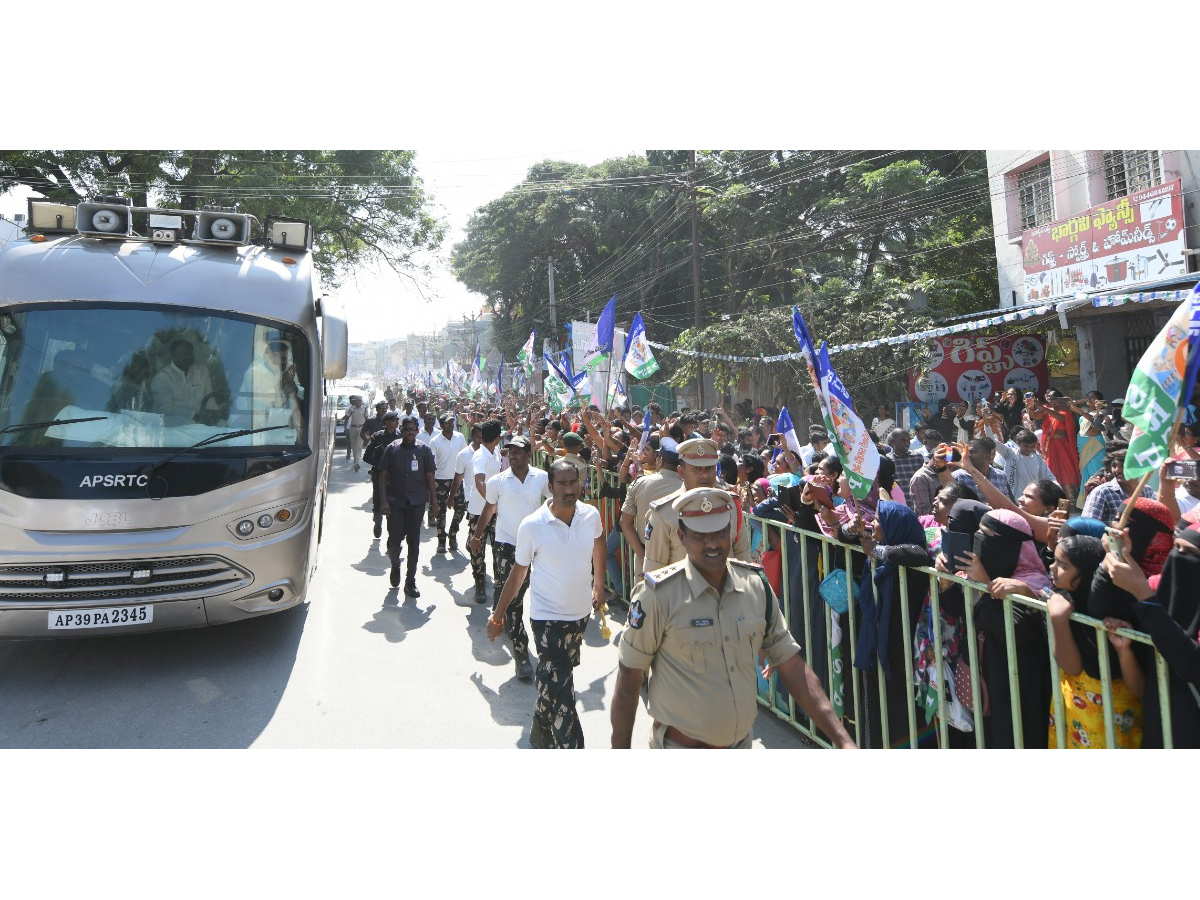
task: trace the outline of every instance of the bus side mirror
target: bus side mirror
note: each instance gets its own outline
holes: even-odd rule
[[[345,377],[347,371],[348,355],[348,334],[346,318],[342,309],[325,297],[321,299],[319,308],[320,320],[321,344],[323,360],[323,378],[328,379],[339,379]]]

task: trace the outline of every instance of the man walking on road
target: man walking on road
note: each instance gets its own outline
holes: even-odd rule
[[[399,427],[400,415],[393,411],[380,414],[378,429],[372,432],[363,453],[363,458],[370,466],[369,472],[372,483],[372,499],[373,533],[375,538],[380,538],[382,533],[383,503],[380,487],[381,464],[384,449],[390,444],[400,439]],[[371,419],[364,428],[370,426],[375,420]]]
[[[605,561],[607,551],[599,511],[578,501],[582,490],[577,468],[567,459],[551,464],[548,474],[551,499],[518,525],[515,562],[506,580],[498,604],[487,623],[487,635],[493,642],[503,630],[508,607],[530,573],[530,618],[538,653],[536,680],[538,693],[529,740],[535,749],[583,749],[584,741],[573,685],[573,668],[578,666],[584,633],[593,610],[599,609],[604,603]]]
[[[349,399],[349,406],[344,416],[343,421],[347,443],[347,457],[353,460],[353,470],[356,472],[360,471],[360,465],[362,449],[362,440],[361,431],[367,420],[366,411],[363,406],[361,397],[352,394]]]
[[[498,592],[502,585],[495,569],[495,518],[488,522],[481,531],[476,528],[486,504],[486,480],[502,471],[502,462],[499,450],[499,442],[501,438],[501,423],[494,419],[483,422],[480,428],[480,445],[471,456],[471,468],[475,492],[468,504],[468,533],[480,535],[479,540],[473,544],[468,539],[468,548],[475,585],[475,603],[486,602],[485,576],[485,547],[491,542],[493,553],[493,578]]]
[[[437,508],[434,458],[428,447],[415,443],[419,427],[414,417],[405,417],[400,424],[401,440],[388,445],[384,451],[380,465],[381,470],[380,489],[382,497],[382,512],[388,523],[388,553],[391,561],[390,582],[393,587],[399,586],[401,549],[402,542],[406,542],[408,551],[407,574],[404,589],[406,595],[413,598],[421,596],[415,584],[422,519],[427,502],[431,516],[436,514]]]
[[[466,447],[466,439],[463,434],[455,430],[455,416],[447,411],[438,418],[442,430],[433,437],[430,446],[436,463],[435,477],[438,511],[436,522],[438,542],[436,553],[445,553],[447,541],[446,518],[448,507],[453,503],[454,515],[449,531],[450,552],[458,552],[457,538],[458,530],[466,510],[466,500],[461,490],[454,490],[455,469],[459,453]]]
[[[629,748],[644,673],[648,670],[648,709],[653,721],[649,745],[654,748],[750,748],[753,742],[752,726],[757,713],[757,666],[760,652],[767,658],[803,711],[839,748],[855,747],[784,623],[779,606],[760,567],[730,559],[731,520],[736,511],[731,495],[719,489],[703,487],[687,491],[673,501],[679,539],[686,546],[686,559],[645,575],[644,588],[631,605],[627,626],[620,640],[618,677],[611,710],[612,748]]]
[[[521,521],[535,512],[549,494],[547,473],[529,465],[531,451],[529,440],[521,435],[509,439],[505,445],[508,452],[509,468],[487,479],[485,495],[486,504],[473,532],[469,549],[474,553],[494,515],[496,524],[493,546],[493,572],[495,596],[493,610],[497,607],[510,572],[515,564],[516,533]],[[528,654],[528,635],[523,624],[524,598],[529,582],[524,578],[513,602],[508,603],[505,616],[505,633],[511,638],[517,675],[520,679],[529,679],[533,673]]]

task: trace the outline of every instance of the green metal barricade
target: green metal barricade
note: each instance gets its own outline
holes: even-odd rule
[[[807,659],[822,653],[827,661],[822,687],[837,706],[835,694],[852,694],[852,707],[844,711],[847,727],[860,745],[871,741],[864,701],[871,696],[868,680],[878,689],[882,747],[890,747],[893,728],[886,701],[886,676],[878,662],[872,671],[857,670],[853,665],[859,627],[858,610],[853,599],[853,573],[862,568],[861,547],[843,544],[822,534],[751,516],[764,530],[777,529],[781,543],[791,539],[820,541],[821,573],[829,574],[834,554],[841,555],[846,576],[847,612],[839,616],[827,604],[809,596],[808,554],[799,554],[804,573],[802,597],[792,598],[790,571],[791,554],[783,550],[780,605],[790,628],[803,634],[801,644]],[[1055,638],[1044,600],[1010,594],[1002,600],[1007,661],[1006,674],[1010,701],[1006,710],[991,709],[991,716],[1009,715],[1016,747],[1046,747],[1050,722],[1023,722],[1014,610],[1019,606],[1043,617],[1050,663],[1049,688],[1057,747],[1065,748],[1068,723],[1055,655]],[[963,588],[965,649],[971,675],[971,722],[975,747],[985,748],[980,648],[976,639],[975,602],[986,586],[927,567],[916,569],[928,582],[929,612],[935,663],[944,670],[948,664],[943,642],[940,579]],[[904,672],[892,674],[907,683],[905,716],[910,736],[918,736],[918,708],[914,686],[913,623],[909,614],[907,569],[900,567],[900,626],[904,635]],[[1074,612],[1070,619],[1096,630],[1106,746],[1116,747],[1116,726],[1113,705],[1113,673],[1107,650],[1107,632],[1102,622]],[[759,702],[817,744],[830,748],[829,740],[815,731],[791,697],[784,706],[777,702],[780,689],[775,675],[760,693]],[[937,683],[935,715],[937,746],[950,746],[947,688],[953,678],[946,670]],[[1155,673],[1158,682],[1164,746],[1172,747],[1167,666],[1160,654],[1154,650]],[[848,687],[838,691],[834,661],[835,645],[829,640],[824,647],[813,647],[813,607],[825,618],[825,636],[842,630],[840,676]],[[1116,633],[1154,649],[1148,635],[1124,628]],[[860,590],[876,591],[868,567],[864,572]],[[802,619],[801,628],[795,628],[797,600]]]

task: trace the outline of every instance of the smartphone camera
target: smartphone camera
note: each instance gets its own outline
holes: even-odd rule
[[[1197,464],[1195,460],[1184,460],[1182,461],[1172,461],[1169,465],[1168,472],[1171,479],[1184,481],[1197,479]]]

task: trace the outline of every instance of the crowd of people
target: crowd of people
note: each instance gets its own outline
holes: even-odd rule
[[[648,676],[655,746],[739,746],[748,734],[732,710],[719,728],[670,710],[681,675],[640,628],[651,627],[663,650],[690,637],[692,675],[719,664],[720,613],[696,617],[685,635],[676,634],[669,592],[689,583],[698,604],[706,560],[718,575],[717,594],[742,578],[740,564],[756,565],[773,597],[791,597],[786,642],[764,612],[748,642],[770,662],[816,727],[835,744],[848,745],[847,722],[864,746],[938,745],[936,719],[946,709],[951,746],[975,746],[973,704],[982,697],[985,746],[1058,746],[1057,705],[1069,748],[1105,746],[1102,670],[1110,671],[1113,733],[1121,747],[1162,747],[1168,728],[1174,747],[1200,747],[1200,594],[1187,578],[1200,564],[1200,481],[1194,476],[1200,445],[1191,426],[1181,426],[1170,460],[1140,491],[1122,472],[1131,426],[1121,418],[1121,404],[1092,391],[1078,403],[1051,389],[1043,397],[1011,391],[971,406],[944,402],[908,430],[882,406],[870,426],[881,454],[878,475],[867,499],[854,499],[826,428],[816,423],[796,438],[778,432],[774,410],[743,402],[734,408],[664,410],[656,403],[601,412],[594,406],[553,415],[538,396],[473,401],[397,389],[359,429],[375,488],[374,535],[386,518],[392,585],[399,585],[401,556],[409,554],[405,592],[413,596],[422,516],[437,533],[437,553],[454,552],[464,515],[477,603],[487,602],[485,549],[492,544],[491,637],[508,636],[518,678],[534,676],[523,618],[527,590],[538,655],[534,746],[582,746],[569,676],[588,617],[606,602],[630,604],[621,650],[622,670]],[[855,585],[857,633],[848,657],[868,678],[847,679],[844,720],[829,715],[826,616],[820,581],[848,563]],[[1167,662],[1170,720],[1161,717],[1154,650]],[[1019,723],[1011,713],[1008,641],[1011,632],[1018,667]],[[939,572],[940,642],[933,639],[930,581],[922,566]],[[776,523],[823,535],[834,543],[830,571],[824,571],[820,542]],[[578,516],[586,501],[616,511],[607,517]],[[614,706],[614,746],[629,740]],[[792,645],[807,663],[801,674],[787,663]],[[635,684],[620,683],[622,717]],[[1103,621],[1103,631],[1072,618],[1075,612]],[[1011,604],[1012,624],[1006,623],[1005,597],[1027,598]],[[1051,671],[1048,631],[1053,634],[1055,671]],[[975,633],[966,633],[969,600]]]

